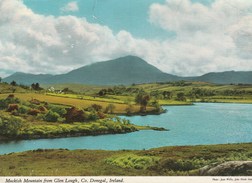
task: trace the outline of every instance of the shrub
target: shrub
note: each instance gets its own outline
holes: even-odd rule
[[[97,113],[93,111],[94,112],[92,112],[88,115],[88,119],[94,121],[98,119],[99,119],[99,117]]]
[[[32,99],[31,101],[30,99],[30,103],[36,105],[40,105],[41,102],[40,101],[36,99]]]
[[[1,99],[0,102],[0,109],[7,109],[10,104],[16,104],[20,103],[20,100],[18,98],[8,97],[5,99]]]
[[[162,162],[162,167],[169,170],[178,171],[187,171],[192,170],[198,167],[195,166],[197,165],[194,165],[192,161],[188,160],[184,161],[181,160],[167,159]]]
[[[155,157],[145,156],[140,156],[132,154],[129,154],[127,155],[116,157],[114,157],[106,159],[106,163],[123,168],[144,169],[145,169],[158,163],[159,158]]]
[[[61,116],[57,113],[50,110],[45,114],[44,119],[45,121],[50,122],[57,122],[59,117]]]
[[[17,104],[9,104],[8,107],[7,112],[9,112],[18,111],[19,107]]]
[[[49,107],[48,108],[52,111],[57,113],[61,116],[64,116],[67,112],[65,108],[60,106],[54,105],[49,105]]]
[[[39,110],[35,109],[30,109],[27,114],[34,116],[36,116],[41,112]]]
[[[99,118],[99,119],[103,119],[107,117],[106,116],[103,112],[97,112],[97,114]]]
[[[106,113],[110,113],[110,114],[114,113],[114,111],[116,107],[114,104],[108,104],[108,106],[106,108],[104,112]]]
[[[82,122],[86,121],[88,117],[87,116],[84,112],[84,111],[79,109],[75,107],[73,107],[66,110],[67,111],[65,115],[63,116],[66,118],[66,122]]]
[[[30,109],[31,108],[21,105],[21,107],[19,107],[18,112],[22,114],[27,114]]]
[[[128,104],[127,108],[125,110],[127,114],[127,115],[131,115],[134,111],[133,109],[133,105],[132,104]]]
[[[14,136],[18,135],[20,131],[24,124],[22,120],[20,118],[12,116],[8,117],[10,116],[3,116],[1,117],[0,118],[0,133],[1,135]]]
[[[46,108],[43,106],[39,106],[38,109],[39,110],[44,113],[47,112],[47,108]]]
[[[102,106],[97,104],[94,104],[92,105],[86,109],[86,110],[90,112],[95,111],[97,112],[102,110]]]

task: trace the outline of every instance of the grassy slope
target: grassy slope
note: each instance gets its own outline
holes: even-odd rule
[[[252,160],[252,143],[248,144],[235,144],[199,146],[187,146],[165,147],[154,149],[138,151],[112,151],[90,150],[76,150],[72,151],[66,150],[41,150],[18,153],[14,153],[0,156],[0,176],[39,176],[46,175],[51,176],[55,175],[68,176],[73,175],[77,176],[110,175],[139,175],[198,175],[198,169],[212,163],[220,163],[232,160]]]
[[[157,91],[155,90],[162,91],[173,91],[173,100],[159,100],[160,105],[186,105],[191,104],[190,99],[187,99],[187,101],[176,101],[175,99],[177,92],[182,92],[187,93],[194,88],[198,88],[210,90],[214,90],[218,92],[222,92],[225,90],[239,90],[252,91],[252,85],[225,85],[215,84],[203,82],[192,82],[192,84],[187,86],[173,86],[173,84],[157,84],[153,83],[149,84],[140,84],[130,87],[137,88],[141,88],[148,92]],[[243,96],[245,95],[237,96],[225,96],[220,96],[204,97],[205,102],[221,102],[234,103],[232,102],[239,103],[252,103],[252,96]],[[108,95],[106,95],[106,98],[98,98],[94,99],[90,98],[90,100],[95,100],[100,101],[120,103],[125,103],[125,101],[131,101],[131,103],[134,103],[134,96]],[[98,92],[102,87],[95,86],[77,85],[73,85],[69,84],[69,85],[65,84],[64,87],[68,87],[72,89],[77,92],[88,94],[93,94]],[[64,97],[79,98],[84,95],[64,95]],[[83,97],[89,99],[87,95]],[[198,100],[199,103],[202,100]],[[58,87],[61,88],[63,87]],[[103,87],[106,88],[108,87]]]
[[[100,105],[105,109],[109,103],[113,103],[115,106],[116,107],[114,111],[115,114],[122,114],[126,113],[125,109],[129,106],[125,104],[115,103],[114,103],[112,99],[110,102],[106,101],[101,101],[92,99],[81,99],[65,97],[55,96],[51,96],[43,94],[33,93],[15,93],[15,97],[22,99],[20,100],[25,100],[27,101],[32,99],[36,99],[42,101],[49,102],[49,103],[65,105],[70,106],[75,106],[81,108],[85,108],[89,107],[93,104],[97,104]],[[133,107],[133,111],[136,112],[138,112],[140,107],[138,105],[134,105]],[[6,98],[9,94],[0,94],[0,99]],[[152,107],[147,107],[147,111],[151,111],[155,109]]]
[[[190,104],[190,100],[188,99],[187,98],[187,102],[183,102],[177,101],[174,100],[175,95],[179,92],[183,92],[186,94],[191,90],[194,88],[198,88],[210,90],[214,90],[218,92],[222,92],[225,90],[239,90],[252,91],[252,85],[225,85],[215,84],[203,82],[192,82],[192,84],[187,86],[174,86],[171,84],[144,84],[133,86],[135,87],[142,88],[148,92],[159,90],[157,91],[171,91],[174,93],[173,96],[173,100],[164,100],[160,100],[160,104],[163,105],[177,105]],[[211,102],[242,103],[252,103],[252,96],[250,95],[232,96],[228,96],[218,95],[220,96],[216,96],[204,97],[204,98],[206,102]],[[199,103],[202,100],[198,100]]]
[[[108,86],[97,86],[89,85],[77,84],[71,83],[69,84],[49,84],[51,85],[47,84],[48,85],[42,84],[41,86],[46,89],[52,87],[53,87],[57,90],[63,90],[64,88],[68,88],[78,93],[87,94],[91,94],[98,93],[101,89],[106,88],[108,88]]]
[[[8,93],[12,93],[14,89],[16,91],[14,92],[21,93],[27,92],[27,90],[22,88],[18,86],[12,86],[8,84],[2,83],[0,83],[0,94]]]

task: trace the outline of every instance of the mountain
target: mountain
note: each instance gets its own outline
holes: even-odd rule
[[[230,83],[237,84],[241,83],[244,84],[252,84],[252,71],[228,71],[224,72],[213,72],[205,74],[201,76],[195,77],[185,78],[185,80],[198,81],[208,82],[212,83],[221,84],[232,84]]]
[[[33,83],[49,84],[72,83],[80,84],[101,85],[117,85],[121,84],[128,85],[135,83],[142,83],[163,82],[176,81],[180,80],[191,81],[200,81],[213,83],[220,84],[229,84],[231,83],[236,84],[240,83],[247,84],[252,84],[252,71],[245,72],[239,71],[231,71],[215,73],[214,72],[205,74],[201,76],[191,77],[181,77],[165,73],[161,71],[152,65],[148,64],[147,62],[140,58],[135,56],[127,56],[108,61],[99,62],[76,69],[69,72],[65,74],[56,75],[40,74],[38,75],[22,73],[18,72],[2,80],[6,82],[16,81],[17,83],[29,85]]]
[[[36,82],[41,83],[45,82],[46,81],[50,78],[54,76],[53,75],[45,74],[37,74],[39,75],[25,73],[19,72],[17,72],[13,74],[8,77],[4,78],[3,81],[10,83],[10,82],[15,81],[20,84],[29,85]]]
[[[155,82],[176,81],[181,79],[176,76],[164,73],[155,67],[149,64],[141,58],[134,56],[126,56],[114,60],[99,62],[86,66],[77,69],[65,74],[55,75],[36,75],[21,73],[16,73],[4,79],[4,81],[10,82],[14,80],[19,83],[26,84],[31,84],[37,82],[44,84],[71,83],[89,84],[98,85],[115,85],[122,84],[126,85],[134,83],[146,83]]]

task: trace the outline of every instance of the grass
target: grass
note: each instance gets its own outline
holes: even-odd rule
[[[215,145],[186,146],[164,147],[155,149],[135,151],[124,150],[118,151],[86,150],[75,150],[71,151],[63,149],[53,150],[37,150],[18,153],[13,153],[0,156],[0,175],[3,176],[81,176],[102,176],[106,175],[113,176],[163,176],[186,175],[199,175],[199,169],[207,165],[214,163],[219,164],[227,161],[238,160],[252,160],[252,143],[246,144],[237,144]],[[240,175],[249,175],[244,172]]]
[[[63,90],[64,88],[68,88],[77,93],[85,94],[89,94],[98,93],[99,91],[100,90],[104,88],[108,88],[108,86],[98,86],[90,85],[78,84],[70,83],[67,83],[63,84],[42,84],[41,86],[46,89],[52,87],[54,87],[56,91],[57,90]]]
[[[36,99],[42,101],[48,102],[48,103],[64,105],[69,106],[74,106],[80,108],[87,108],[94,104],[96,104],[101,105],[104,110],[108,105],[109,103],[113,103],[115,105],[114,113],[117,114],[125,114],[126,112],[126,108],[129,106],[126,104],[114,103],[112,101],[110,102],[101,101],[85,99],[69,98],[54,96],[47,95],[43,94],[35,93],[15,93],[15,97],[19,98],[22,100],[28,101],[32,99]],[[140,106],[136,105],[133,105],[133,113],[135,113],[139,111]],[[6,98],[9,94],[0,94],[0,99],[2,99]],[[147,113],[149,110],[149,112],[154,110],[154,107],[147,106]]]
[[[70,94],[62,94],[50,93],[46,93],[46,95],[51,96],[61,97],[66,98],[70,98],[83,100],[96,101],[104,102],[113,103],[124,104],[124,101],[123,101],[119,99],[111,98],[113,97],[109,98],[95,97],[86,95]]]
[[[5,83],[0,83],[0,94],[8,93],[12,93],[14,91],[19,93],[23,93],[27,92],[27,89],[25,89],[21,87],[17,86],[13,86]]]

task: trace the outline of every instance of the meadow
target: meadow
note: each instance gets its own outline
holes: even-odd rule
[[[208,165],[217,165],[227,161],[245,161],[252,160],[252,144],[225,144],[227,145],[187,146],[165,147],[155,149],[134,151],[125,150],[117,151],[91,150],[76,150],[70,151],[66,149],[45,150],[41,149],[18,153],[12,153],[4,155],[0,155],[0,160],[1,164],[0,169],[0,175],[9,176],[72,176],[104,176],[102,175],[118,176],[197,176],[201,175],[201,168],[202,168]],[[252,175],[251,171],[243,171],[229,172],[226,169],[226,172],[222,172],[222,175],[237,176],[243,175],[244,176]]]

